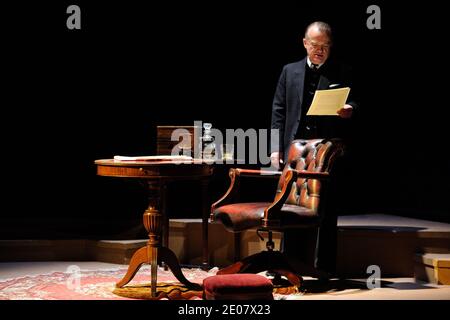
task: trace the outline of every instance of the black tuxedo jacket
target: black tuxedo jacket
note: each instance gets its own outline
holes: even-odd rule
[[[272,109],[271,129],[279,129],[279,136],[272,135],[271,142],[271,152],[279,151],[284,153],[284,159],[286,162],[287,151],[291,142],[294,138],[300,126],[308,126],[310,133],[307,137],[296,137],[305,139],[318,138],[326,138],[339,137],[345,139],[345,129],[349,121],[336,116],[305,116],[306,120],[301,117],[303,108],[309,108],[309,105],[304,105],[303,101],[305,74],[305,70],[308,66],[306,56],[303,60],[293,63],[285,65],[280,76],[274,97]],[[344,65],[328,59],[326,63],[319,69],[321,74],[317,88],[318,90],[333,89],[347,86],[351,88],[347,103],[354,107],[354,112],[357,110],[358,106],[355,100],[355,96],[351,81],[350,69]]]

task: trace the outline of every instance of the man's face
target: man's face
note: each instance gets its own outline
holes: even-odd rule
[[[325,63],[328,58],[330,53],[331,41],[327,35],[316,28],[312,26],[307,33],[307,37],[303,39],[304,46],[307,51],[308,56],[312,63],[317,64],[321,64]]]

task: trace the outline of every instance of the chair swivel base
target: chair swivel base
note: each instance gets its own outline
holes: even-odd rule
[[[284,254],[279,251],[263,251],[245,258],[233,264],[222,269],[217,272],[218,275],[240,273],[258,273],[264,271],[269,271],[286,277],[291,284],[300,288],[303,281],[303,279],[289,263]]]

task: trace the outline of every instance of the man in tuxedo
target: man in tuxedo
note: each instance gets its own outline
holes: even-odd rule
[[[279,130],[279,139],[273,135],[271,142],[271,159],[272,165],[278,168],[286,159],[289,146],[293,139],[329,138],[344,135],[348,121],[358,107],[354,99],[354,94],[351,90],[346,104],[337,112],[337,116],[306,116],[316,90],[332,89],[346,87],[352,88],[350,69],[346,66],[329,59],[332,45],[332,36],[331,27],[325,22],[314,22],[307,27],[303,40],[303,44],[307,52],[307,56],[301,60],[284,66],[278,83],[273,101],[271,128]]]
[[[278,83],[273,101],[271,128],[279,130],[279,136],[273,135],[271,141],[271,159],[272,165],[278,168],[286,161],[288,149],[293,139],[334,138],[338,137],[348,141],[350,120],[358,108],[352,89],[345,105],[338,111],[336,116],[306,116],[316,90],[322,90],[346,87],[352,88],[350,69],[344,65],[330,59],[330,52],[332,45],[332,33],[331,28],[326,22],[312,22],[307,28],[303,40],[303,45],[306,49],[307,55],[304,59],[284,66]],[[320,273],[318,277],[326,278],[335,272],[336,261],[337,217],[340,205],[341,195],[336,191],[329,200],[336,209],[324,219],[318,232],[310,233],[291,231],[284,233],[283,250],[292,260],[293,266],[298,259],[317,270],[325,271],[325,273]],[[342,190],[342,177],[345,170],[339,165],[336,171],[338,178],[333,182],[335,191]]]

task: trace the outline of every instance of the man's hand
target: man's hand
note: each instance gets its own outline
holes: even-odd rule
[[[347,119],[351,118],[353,111],[353,106],[349,105],[350,104],[345,104],[342,108],[337,111],[337,114],[342,118]]]
[[[279,152],[273,152],[270,157],[271,159],[271,165],[277,169],[281,168],[280,167],[280,164],[284,163],[283,162],[282,157],[283,159],[283,154]]]

